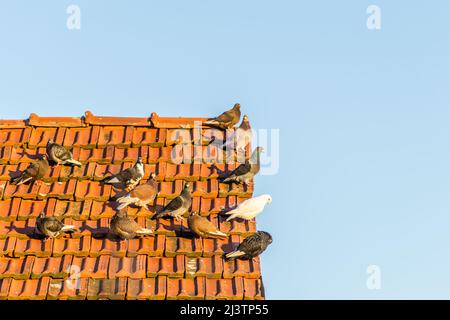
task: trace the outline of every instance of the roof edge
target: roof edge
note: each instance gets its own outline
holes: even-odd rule
[[[193,128],[196,122],[201,122],[201,123],[205,122],[208,118],[192,117],[160,117],[156,112],[152,112],[150,121],[155,128],[166,128],[170,129],[181,128]]]

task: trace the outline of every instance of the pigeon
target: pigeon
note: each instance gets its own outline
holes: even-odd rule
[[[121,204],[117,207],[117,210],[121,210],[128,206],[128,205],[132,204],[136,205],[140,207],[146,207],[146,209],[150,211],[150,209],[148,205],[153,203],[155,199],[158,192],[158,187],[157,183],[155,179],[156,177],[155,173],[152,173],[147,183],[138,186],[130,192],[118,198],[119,199],[115,200]]]
[[[40,234],[50,238],[54,238],[65,232],[71,232],[76,231],[76,227],[72,225],[65,225],[61,220],[56,217],[46,217],[44,212],[41,212],[36,220],[36,233]]]
[[[237,103],[233,106],[233,108],[223,113],[217,117],[213,118],[210,118],[205,121],[204,124],[215,127],[220,127],[218,128],[224,129],[231,128],[239,122],[241,114],[240,109],[240,105],[241,104]]]
[[[196,213],[191,213],[188,219],[188,225],[191,231],[198,236],[204,238],[227,238],[227,234],[222,232],[210,221],[206,218],[201,216]]]
[[[234,147],[240,153],[245,155],[245,149],[248,144],[253,140],[253,136],[249,120],[247,115],[244,115],[243,119],[239,127],[234,132],[231,136],[226,139],[226,141],[216,140],[214,136],[209,142],[209,144],[213,144],[218,145],[219,148],[225,150],[234,150]]]
[[[153,230],[144,228],[142,227],[136,222],[132,219],[128,217],[126,212],[122,210],[116,213],[111,220],[110,227],[111,232],[115,235],[122,239],[132,239],[138,236],[152,235],[154,232]]]
[[[167,204],[165,208],[154,217],[156,218],[160,218],[168,215],[175,218],[178,221],[183,220],[182,215],[188,211],[191,205],[192,201],[192,196],[189,189],[190,185],[189,183],[186,183],[183,190],[181,194]]]
[[[73,157],[72,153],[64,147],[54,142],[52,138],[47,142],[46,151],[49,159],[53,162],[57,164],[66,165],[74,165],[80,167],[83,165],[78,161],[74,160]]]
[[[43,155],[40,159],[32,163],[17,177],[11,179],[11,183],[15,185],[20,185],[24,183],[30,182],[34,182],[41,179],[45,176],[49,169],[49,163],[46,155]]]
[[[135,188],[143,177],[144,175],[144,165],[141,157],[139,157],[135,165],[132,167],[120,172],[117,174],[110,177],[107,177],[102,181],[107,184],[120,184],[126,188],[124,189],[128,192]]]
[[[248,185],[252,178],[259,172],[260,168],[260,154],[264,151],[262,147],[257,147],[252,154],[251,159],[240,165],[228,175],[219,177],[219,180],[224,183],[229,183],[233,184],[234,183],[238,184],[243,183],[246,185]]]
[[[225,214],[230,215],[226,221],[229,221],[235,218],[241,218],[246,220],[250,220],[256,217],[260,213],[264,210],[266,204],[270,204],[272,200],[271,196],[267,194],[262,195],[246,200],[240,204],[234,209]]]
[[[267,246],[272,243],[272,239],[271,235],[267,232],[263,231],[259,231],[244,239],[239,245],[236,251],[231,252],[225,255],[227,259],[231,259],[238,258],[244,260],[250,260],[256,257],[266,250]]]

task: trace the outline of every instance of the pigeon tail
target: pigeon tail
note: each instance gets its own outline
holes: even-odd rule
[[[120,181],[117,177],[113,176],[111,177],[106,177],[103,181],[104,183],[111,184],[120,183]]]
[[[141,235],[149,235],[153,234],[153,230],[144,228],[141,229],[136,231],[136,234]]]
[[[73,159],[70,159],[65,161],[68,163],[79,167],[83,166],[82,165],[82,163],[78,161]]]
[[[32,177],[23,178],[21,175],[20,177],[14,178],[11,180],[11,184],[16,185],[20,185],[25,183],[33,179]]]
[[[242,251],[236,250],[238,251],[236,251],[226,254],[226,258],[229,259],[231,259],[239,257],[245,255],[246,253]]]
[[[64,225],[61,230],[62,232],[75,231],[76,231],[76,227],[73,225]]]
[[[121,210],[125,208],[132,203],[126,199],[120,198],[116,201],[120,203],[121,203],[117,208],[117,210]]]
[[[217,230],[217,231],[212,232],[208,232],[208,234],[212,237],[222,238],[226,238],[228,237],[227,234],[226,234],[222,232]]]

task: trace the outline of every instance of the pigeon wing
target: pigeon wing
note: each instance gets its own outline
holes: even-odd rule
[[[180,209],[183,205],[183,199],[179,196],[178,196],[170,202],[169,203],[164,209],[163,212],[171,212]]]
[[[54,144],[51,150],[53,150],[52,151],[54,158],[58,159],[62,161],[66,161],[72,159],[72,153],[62,146],[57,144]]]
[[[56,219],[53,219],[49,218],[44,221],[44,228],[49,231],[53,232],[57,232],[61,230],[63,228],[64,224],[60,221]]]

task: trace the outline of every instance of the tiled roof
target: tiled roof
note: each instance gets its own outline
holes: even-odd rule
[[[200,118],[163,118],[154,113],[147,118],[103,117],[87,112],[82,118],[48,118],[32,114],[28,120],[0,120],[0,299],[264,299],[259,259],[226,261],[222,253],[230,251],[246,236],[256,231],[256,222],[237,220],[226,222],[218,213],[224,208],[231,207],[252,196],[252,187],[234,186],[232,190],[228,185],[218,183],[216,170],[209,164],[212,160],[221,171],[232,170],[237,165],[223,163],[223,154],[213,145],[200,145],[195,142],[194,122],[204,120]],[[108,236],[109,222],[115,212],[108,202],[118,191],[100,182],[103,177],[132,166],[139,155],[145,163],[145,176],[141,183],[145,183],[152,172],[156,172],[160,190],[158,197],[150,212],[143,208],[127,207],[128,214],[143,226],[155,229],[155,236],[120,241]],[[183,181],[193,181],[193,198],[192,211],[198,211],[219,226],[220,230],[229,234],[229,238],[225,240],[192,238],[185,220],[181,223],[171,219],[150,219],[156,211],[182,191]],[[45,154],[46,142],[50,139],[72,150],[75,159],[83,163],[82,167],[54,166],[42,183],[17,186],[10,184],[11,173],[25,169],[39,154]],[[42,240],[33,236],[36,218],[42,210],[49,216],[65,215],[64,223],[76,225],[79,231],[59,238]],[[203,127],[201,132],[206,136],[212,134],[223,138],[224,132]],[[196,161],[175,162],[173,155]]]

